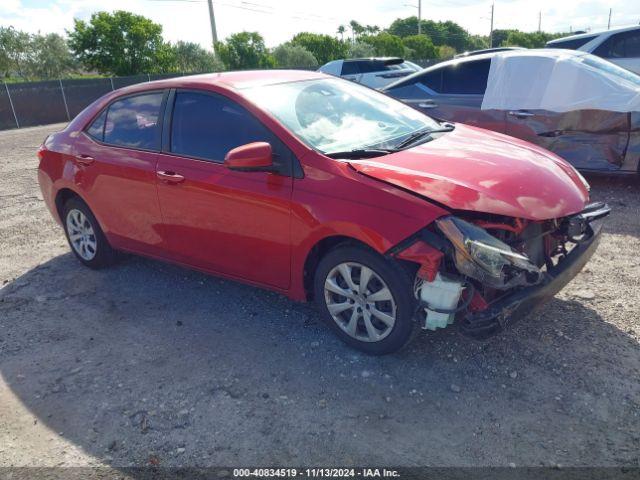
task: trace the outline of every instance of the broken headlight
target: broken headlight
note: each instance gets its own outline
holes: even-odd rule
[[[489,234],[486,230],[454,216],[447,216],[436,221],[438,227],[454,246],[454,261],[457,269],[462,274],[480,281],[484,285],[499,289],[507,289],[515,286],[537,284],[541,279],[541,273],[538,267],[531,263],[526,255],[516,252],[508,245]]]

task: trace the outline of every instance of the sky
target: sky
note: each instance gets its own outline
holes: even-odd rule
[[[361,23],[386,27],[396,18],[417,15],[417,0],[213,0],[219,40],[242,30],[257,31],[265,38],[267,46],[272,47],[286,41],[299,31],[308,31],[336,35],[337,27],[354,19]],[[211,41],[207,0],[0,0],[0,25],[32,32],[64,34],[65,29],[72,29],[74,18],[89,19],[92,13],[98,11],[123,9],[143,15],[162,25],[165,39],[174,42],[179,40],[195,42],[209,49]],[[494,28],[515,28],[525,31],[533,31],[538,29],[538,15],[542,13],[542,30],[549,31],[601,30],[607,27],[609,8],[613,11],[611,26],[625,26],[640,23],[640,2],[627,0],[519,0],[496,0],[495,5]],[[453,20],[473,34],[489,35],[491,0],[422,0],[422,17],[433,20]]]

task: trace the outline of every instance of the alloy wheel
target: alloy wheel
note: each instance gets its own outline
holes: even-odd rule
[[[337,265],[328,273],[324,286],[325,302],[330,315],[339,327],[351,337],[360,341],[369,342],[376,342],[382,340],[390,334],[395,324],[396,318],[396,304],[390,289],[378,274],[370,268],[357,262],[345,262]]]
[[[73,209],[68,212],[66,220],[67,231],[71,245],[76,253],[84,260],[89,261],[93,259],[97,252],[97,239],[93,228],[90,222],[84,213],[77,209]]]

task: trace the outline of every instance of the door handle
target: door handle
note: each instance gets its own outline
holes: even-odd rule
[[[419,109],[420,108],[429,109],[433,109],[438,107],[438,105],[432,101],[427,101],[429,102],[422,102],[418,104]]]
[[[76,162],[83,165],[89,165],[93,163],[95,161],[94,158],[88,155],[80,154],[79,154],[75,156],[75,158]]]
[[[169,184],[177,184],[182,182],[185,180],[185,176],[170,171],[157,171],[157,177],[162,181]]]
[[[525,118],[534,116],[535,114],[531,112],[529,112],[525,110],[513,110],[508,112],[509,115],[512,116],[519,118]]]

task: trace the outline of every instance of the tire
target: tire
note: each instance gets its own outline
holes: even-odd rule
[[[382,355],[396,352],[408,343],[416,326],[414,319],[416,304],[412,292],[412,281],[408,273],[400,266],[372,251],[358,246],[339,246],[329,252],[321,259],[315,272],[314,287],[315,298],[319,305],[323,318],[341,340],[353,347],[366,353],[374,355]],[[360,290],[364,274],[365,282],[364,292]],[[351,282],[347,281],[347,276],[351,276]]]
[[[67,239],[72,251],[81,263],[90,268],[95,269],[103,268],[113,264],[117,257],[116,252],[109,244],[97,220],[87,205],[80,198],[72,197],[64,204],[62,221]]]

